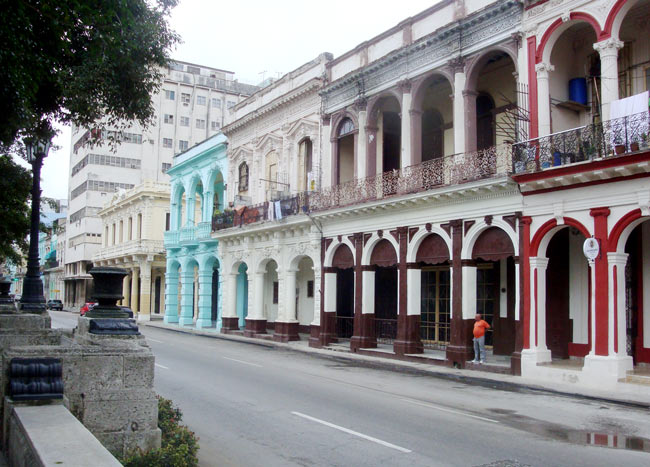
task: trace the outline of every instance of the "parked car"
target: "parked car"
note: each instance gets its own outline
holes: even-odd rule
[[[63,311],[63,304],[61,300],[49,300],[46,305],[47,309],[54,310]]]
[[[89,311],[93,309],[98,303],[96,302],[87,302],[81,307],[80,311],[80,315],[83,316]]]

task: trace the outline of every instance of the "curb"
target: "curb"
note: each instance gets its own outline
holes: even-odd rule
[[[283,349],[333,360],[361,363],[362,367],[395,371],[421,376],[427,376],[494,389],[516,392],[526,391],[618,405],[633,408],[650,409],[650,402],[610,397],[555,389],[525,382],[507,381],[500,379],[511,375],[499,375],[495,377],[477,376],[468,373],[474,373],[474,370],[463,370],[385,358],[342,351],[293,346],[285,343],[227,334],[223,334],[212,331],[203,331],[192,328],[184,328],[148,322],[140,322],[139,324],[171,332],[194,335],[208,338],[224,340],[262,347]]]

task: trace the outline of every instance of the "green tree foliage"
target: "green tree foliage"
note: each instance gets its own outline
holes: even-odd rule
[[[8,155],[0,155],[0,262],[10,261],[16,264],[20,263],[22,253],[27,250],[26,234],[29,230],[31,209],[28,202],[32,185],[32,179],[30,171],[18,165]]]
[[[34,129],[53,132],[52,122],[57,121],[84,127],[97,126],[98,121],[116,127],[124,127],[128,121],[137,121],[146,126],[154,115],[150,96],[159,89],[161,78],[160,68],[168,64],[170,48],[178,41],[178,37],[170,28],[167,22],[170,11],[179,0],[0,0],[0,9],[3,18],[0,25],[0,92],[0,144],[9,147],[21,136],[34,134]]]
[[[158,396],[158,425],[162,433],[161,448],[147,453],[136,451],[121,461],[123,465],[129,467],[194,467],[198,465],[198,459],[197,455],[199,448],[198,439],[193,432],[189,430],[187,426],[179,424],[182,420],[182,412],[178,408],[173,406],[172,401]]]

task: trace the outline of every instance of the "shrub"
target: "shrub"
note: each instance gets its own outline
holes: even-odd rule
[[[158,396],[158,426],[161,430],[161,448],[145,453],[138,449],[128,455],[122,461],[123,465],[129,467],[194,467],[198,465],[197,455],[199,448],[198,439],[193,432],[189,430],[187,426],[179,424],[182,420],[182,413],[179,408],[173,406],[172,401]]]

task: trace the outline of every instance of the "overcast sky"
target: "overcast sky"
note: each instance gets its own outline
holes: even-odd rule
[[[404,0],[400,2],[381,0],[329,0],[322,2],[303,0],[238,0],[232,1],[210,0],[180,0],[180,5],[172,12],[171,25],[181,36],[183,41],[172,54],[175,59],[232,71],[240,81],[256,84],[264,77],[276,77],[295,69],[323,52],[331,52],[335,57],[438,2],[430,0]],[[50,152],[43,169],[43,195],[55,198],[67,198],[69,170],[70,128],[64,128],[55,142],[61,149]]]

